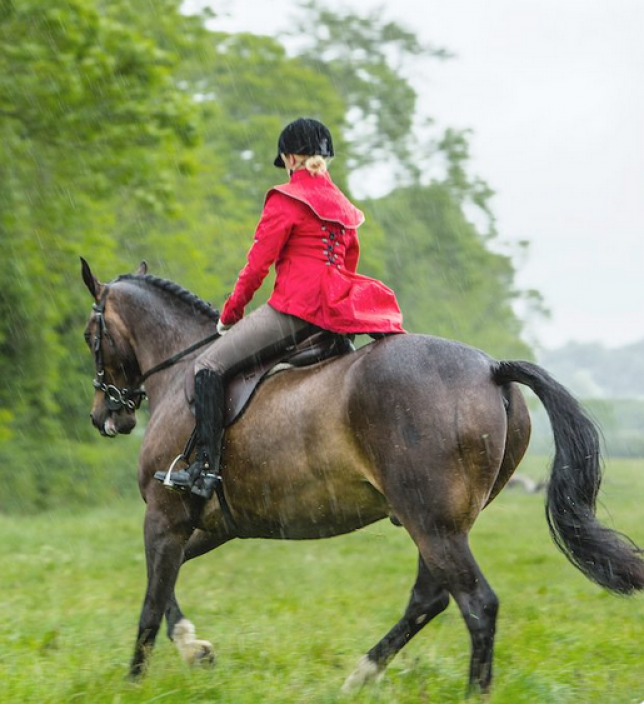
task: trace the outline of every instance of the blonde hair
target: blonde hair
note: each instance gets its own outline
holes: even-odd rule
[[[327,161],[322,155],[294,155],[296,162],[296,168],[304,167],[311,174],[315,176],[316,175],[327,172]]]

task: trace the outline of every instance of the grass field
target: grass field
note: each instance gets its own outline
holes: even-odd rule
[[[454,604],[418,635],[391,665],[382,681],[350,697],[340,696],[339,689],[359,658],[395,623],[404,609],[415,574],[416,552],[404,531],[384,522],[356,534],[324,541],[295,543],[238,540],[184,567],[178,589],[179,600],[201,637],[213,641],[219,659],[214,669],[188,669],[164,634],[158,641],[148,676],[140,685],[125,680],[144,589],[144,568],[141,528],[143,505],[127,503],[86,511],[58,512],[31,517],[0,517],[0,702],[212,702],[235,703],[345,702],[395,704],[462,701],[465,688],[469,654],[468,634]],[[480,518],[471,538],[474,552],[501,601],[497,637],[494,690],[487,702],[639,704],[644,698],[644,595],[628,599],[610,596],[585,580],[556,550],[547,533],[542,497],[508,488]],[[604,520],[644,544],[644,461],[611,461],[606,473],[601,514]],[[534,476],[542,472],[545,460],[531,459],[521,468]]]

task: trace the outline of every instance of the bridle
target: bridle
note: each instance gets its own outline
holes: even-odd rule
[[[105,370],[102,352],[102,342],[104,337],[114,349],[114,342],[108,330],[104,315],[107,296],[109,290],[106,286],[99,302],[93,304],[92,308],[95,314],[96,324],[92,345],[95,364],[95,377],[93,381],[94,388],[102,392],[105,396],[106,404],[109,411],[114,412],[124,409],[132,412],[138,409],[146,395],[145,391],[141,387],[142,381],[138,385],[137,389],[120,388],[113,384],[107,384],[105,380]]]
[[[107,339],[114,349],[115,344],[108,330],[105,318],[105,307],[109,289],[106,285],[99,302],[93,304],[92,308],[96,318],[96,325],[92,343],[95,365],[95,377],[92,384],[96,390],[103,392],[108,410],[114,412],[124,409],[133,412],[138,409],[147,395],[143,387],[144,382],[151,376],[174,365],[179,360],[219,337],[217,332],[197,342],[153,367],[143,374],[139,374],[135,388],[119,387],[113,384],[107,384],[105,380],[105,369],[101,350],[103,338]]]

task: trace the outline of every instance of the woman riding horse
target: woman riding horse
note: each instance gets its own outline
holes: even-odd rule
[[[287,169],[291,181],[272,188],[268,193],[246,264],[240,273],[232,293],[225,303],[217,328],[221,336],[196,360],[194,367],[194,392],[188,379],[190,401],[194,400],[197,440],[196,460],[187,468],[173,473],[171,487],[188,491],[207,499],[212,496],[219,469],[222,444],[226,379],[252,363],[272,357],[320,329],[336,333],[360,333],[379,334],[402,333],[402,316],[393,292],[380,282],[356,273],[359,255],[357,229],[364,221],[364,216],[332,181],[327,169],[327,160],[335,155],[331,135],[325,124],[313,119],[299,118],[285,127],[279,137],[275,166]],[[274,262],[276,271],[275,287],[269,301],[243,319],[244,309],[262,283]]]

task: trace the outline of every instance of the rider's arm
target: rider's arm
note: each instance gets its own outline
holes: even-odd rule
[[[220,319],[224,325],[231,325],[237,322],[243,317],[244,309],[262,283],[272,265],[278,257],[292,230],[294,221],[290,198],[274,190],[268,197],[255,233],[254,242],[247,256],[247,263],[241,271],[232,293],[226,301]]]
[[[351,233],[346,244],[346,248],[344,261],[346,269],[354,273],[356,272],[359,258],[360,247],[356,231],[351,231]]]

